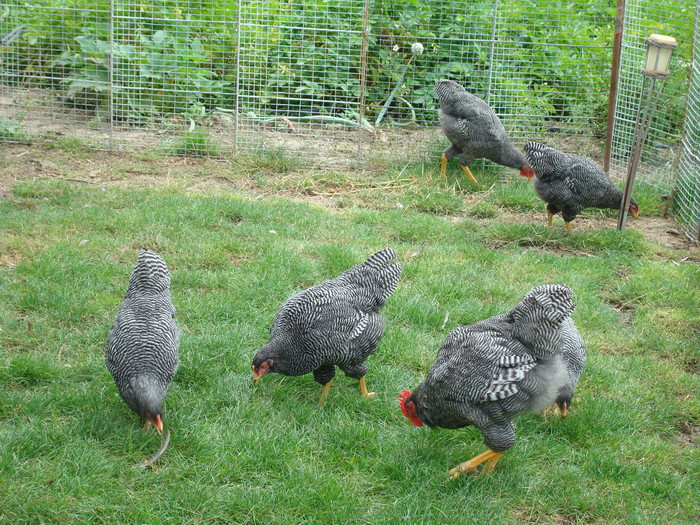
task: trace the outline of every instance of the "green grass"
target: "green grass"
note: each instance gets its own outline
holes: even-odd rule
[[[191,180],[223,175],[236,183],[194,192],[185,178],[147,188],[97,181],[94,185],[37,178],[17,181],[0,204],[0,517],[2,523],[523,523],[697,523],[699,452],[682,430],[699,424],[700,266],[632,229],[617,233],[613,226],[571,234],[543,227],[544,214],[526,214],[520,223],[503,222],[500,211],[542,211],[525,181],[499,186],[495,174],[474,172],[484,187],[474,188],[451,168],[447,183],[438,182],[431,166],[373,175],[290,171],[286,160],[271,156],[284,173],[201,162]],[[517,442],[490,477],[470,476],[447,483],[445,471],[485,449],[476,429],[445,430],[409,427],[397,407],[397,392],[418,385],[449,330],[509,310],[532,286],[550,282],[568,283],[576,292],[575,318],[590,355],[568,418],[562,421],[527,415],[517,419]],[[325,409],[318,407],[320,388],[310,376],[292,378],[268,374],[254,388],[250,372],[251,357],[266,341],[277,306],[294,292],[334,276],[386,245],[396,248],[404,266],[401,284],[386,306],[387,330],[376,354],[369,359],[368,385],[377,397],[362,400],[353,380],[338,376]],[[131,468],[159,447],[157,435],[140,433],[140,420],[123,404],[103,363],[102,350],[141,247],[160,251],[171,269],[173,299],[182,333],[179,369],[165,402],[167,427],[173,440],[155,471]],[[80,178],[83,162],[67,161],[66,176]],[[1,165],[15,171],[25,157]],[[155,171],[164,161],[143,161]],[[328,208],[313,201],[319,196],[329,200]]]
[[[183,132],[181,136],[168,143],[165,148],[167,153],[171,155],[178,156],[209,157],[217,157],[221,155],[219,144],[204,130],[200,129],[194,129]]]

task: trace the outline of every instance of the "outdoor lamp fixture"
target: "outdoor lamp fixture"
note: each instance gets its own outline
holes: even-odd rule
[[[632,189],[644,143],[647,137],[651,117],[649,109],[654,106],[663,88],[663,84],[654,97],[654,86],[657,79],[665,80],[670,73],[669,64],[673,50],[678,46],[675,38],[657,34],[653,34],[646,38],[647,52],[645,65],[641,72],[643,76],[640,92],[639,108],[641,109],[644,92],[644,83],[648,77],[650,82],[643,111],[637,115],[630,159],[618,223],[618,230],[622,230],[625,225],[631,197]]]

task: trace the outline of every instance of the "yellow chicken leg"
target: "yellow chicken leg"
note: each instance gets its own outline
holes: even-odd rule
[[[460,477],[462,473],[469,472],[475,472],[476,468],[483,463],[487,462],[483,469],[483,474],[487,475],[491,473],[497,464],[504,452],[496,452],[490,449],[485,452],[449,470],[448,473],[451,481]]]
[[[376,394],[373,392],[368,392],[367,390],[365,378],[364,376],[359,379],[359,388],[361,395],[365,398],[370,398],[374,396]]]
[[[570,222],[565,221],[565,225],[569,233],[573,233],[572,227]]]
[[[322,391],[320,401],[319,403],[321,407],[324,407],[326,403],[328,397],[329,391],[332,385],[333,381],[333,379],[332,378],[329,382],[324,385]]]
[[[441,161],[440,178],[445,179],[446,179],[446,172],[447,158],[445,154],[443,152],[441,159]]]
[[[551,212],[547,211],[547,222],[548,228],[552,228],[553,223],[553,219],[554,215]]]
[[[464,171],[473,183],[478,185],[478,183],[468,167],[469,166],[461,165],[460,163],[460,168]]]

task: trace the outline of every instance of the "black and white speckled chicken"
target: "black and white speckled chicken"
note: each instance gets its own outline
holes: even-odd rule
[[[547,203],[548,227],[552,226],[553,215],[561,212],[568,232],[572,231],[571,223],[582,210],[590,207],[608,209],[620,209],[624,192],[613,185],[601,166],[593,160],[552,148],[536,142],[530,142],[525,145],[524,150],[529,163],[536,174],[534,185],[538,196]],[[631,199],[628,212],[636,219],[639,212],[637,202]]]
[[[499,118],[486,102],[465,90],[463,86],[452,80],[438,80],[433,90],[440,103],[439,117],[442,130],[452,144],[442,153],[440,177],[445,178],[447,161],[458,155],[460,167],[476,185],[477,182],[467,165],[475,159],[485,158],[498,164],[520,170],[520,174],[530,179],[534,174],[528,165],[525,156],[514,147]]]
[[[110,331],[105,352],[106,365],[117,385],[120,394],[128,407],[145,419],[144,432],[151,423],[160,435],[163,427],[163,412],[161,406],[169,385],[178,367],[179,331],[174,319],[175,312],[170,293],[170,276],[166,264],[159,255],[151,251],[143,250],[130,277],[128,289],[118,315]]]
[[[320,403],[324,406],[335,374],[336,365],[348,376],[359,380],[360,393],[365,397],[370,397],[374,394],[367,391],[365,379],[367,368],[365,361],[374,352],[384,332],[385,320],[378,312],[390,295],[396,290],[402,267],[395,262],[396,254],[392,249],[387,248],[372,255],[366,262],[356,265],[336,278],[300,292],[285,301],[277,312],[271,330],[269,342],[254,356],[252,367],[253,376],[256,383],[262,375],[272,372],[290,376],[296,376],[313,373],[315,380],[323,386]]]
[[[475,426],[483,433],[485,442],[489,450],[451,469],[448,473],[453,480],[465,472],[472,472],[485,461],[484,473],[491,472],[504,452],[516,443],[512,419],[525,412],[540,413],[555,402],[561,408],[568,407],[585,362],[584,344],[570,316],[575,307],[572,290],[564,285],[543,285],[534,288],[508,313],[455,329],[448,335],[425,379],[412,393],[405,389],[399,399],[402,412],[413,425],[448,428]]]

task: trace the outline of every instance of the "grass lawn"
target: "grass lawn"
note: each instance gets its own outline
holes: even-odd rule
[[[697,523],[700,519],[700,461],[697,437],[700,427],[700,255],[666,231],[674,224],[660,217],[664,202],[653,191],[638,184],[641,219],[618,233],[615,213],[589,210],[573,223],[575,235],[567,235],[560,216],[551,231],[546,229],[544,207],[524,178],[500,186],[496,172],[473,170],[483,187],[475,189],[452,165],[446,183],[437,179],[437,163],[397,167],[380,173],[315,171],[276,153],[229,163],[142,155],[114,156],[80,150],[1,145],[0,190],[0,523],[374,523]],[[527,415],[516,420],[517,442],[490,476],[468,476],[448,483],[446,470],[486,449],[477,429],[445,430],[410,427],[398,409],[397,393],[420,383],[450,329],[510,310],[533,285],[564,282],[573,288],[578,306],[573,316],[588,347],[588,361],[566,420]],[[318,406],[320,387],[310,375],[296,378],[270,374],[253,386],[250,359],[265,342],[277,307],[291,294],[336,275],[387,245],[397,250],[404,268],[399,288],[386,304],[387,332],[368,364],[367,385],[377,396],[366,401],[359,394],[354,380],[338,375],[324,409]],[[153,470],[132,468],[160,446],[154,430],[142,435],[140,420],[124,405],[104,364],[103,348],[141,247],[158,251],[170,266],[176,319],[182,331],[179,368],[164,404],[172,443]]]

